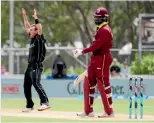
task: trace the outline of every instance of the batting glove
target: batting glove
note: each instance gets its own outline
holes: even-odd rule
[[[82,50],[80,49],[75,49],[77,50],[73,50],[73,54],[75,58],[80,57],[78,56],[82,55]]]

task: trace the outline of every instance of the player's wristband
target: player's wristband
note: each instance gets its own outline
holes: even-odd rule
[[[35,24],[38,24],[39,22],[39,20],[37,19],[35,19]]]

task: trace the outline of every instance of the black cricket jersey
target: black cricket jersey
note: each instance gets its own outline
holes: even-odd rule
[[[46,41],[43,35],[44,34],[40,35],[36,35],[33,39],[32,37],[30,44],[29,53],[28,63],[33,63],[31,64],[36,63],[42,63],[44,61],[46,52],[46,48],[45,45]]]

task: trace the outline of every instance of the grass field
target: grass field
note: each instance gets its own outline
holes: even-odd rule
[[[21,117],[15,116],[4,116],[3,114],[3,110],[8,110],[8,109],[12,111],[18,111],[22,110],[25,106],[25,100],[23,99],[2,99],[1,103],[2,109],[2,123],[5,122],[64,122],[62,121],[69,122],[84,122],[82,121],[89,122],[100,122],[100,119],[99,121],[94,120],[94,121],[90,119],[90,120],[81,119],[79,120],[73,119],[59,118],[61,119],[56,118],[52,118],[48,117],[48,118],[43,117],[44,112],[41,112],[42,118],[41,116],[36,118],[36,117],[20,116]],[[58,111],[67,112],[72,112],[71,116],[75,116],[77,112],[82,112],[83,110],[83,100],[76,99],[54,98],[52,99],[50,99],[51,108],[48,112],[48,114],[52,116],[52,114],[49,114],[53,111],[55,111],[60,112]],[[121,114],[128,115],[128,100],[122,100],[118,99],[120,100],[114,100],[114,107],[115,115],[117,114]],[[144,100],[144,115],[154,116],[154,110],[153,106],[154,104],[154,100]],[[94,103],[94,107],[95,111],[96,112],[100,114],[103,112],[103,107],[100,99],[96,99]],[[35,106],[36,110],[39,106],[39,101],[38,99],[34,99]],[[122,120],[125,121],[134,122],[133,118],[132,120],[126,119],[128,120]],[[134,121],[137,122],[142,122],[144,121],[136,120]],[[101,122],[105,122],[107,121],[103,119]],[[115,119],[114,121],[116,121]],[[138,111],[139,113],[139,110]]]

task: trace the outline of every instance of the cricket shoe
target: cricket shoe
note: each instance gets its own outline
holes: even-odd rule
[[[21,111],[23,112],[34,112],[35,111],[34,108],[26,108]]]
[[[49,104],[45,103],[43,103],[38,110],[39,111],[41,111],[46,110],[50,108]]]
[[[78,113],[77,116],[84,117],[94,117],[95,116],[94,112],[89,112],[91,113],[87,114],[84,112],[80,113]]]
[[[114,117],[115,116],[113,111],[109,116],[106,112],[102,115],[97,117],[100,118],[105,118]]]

